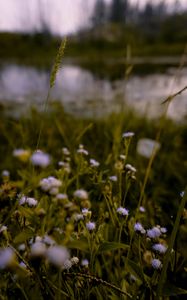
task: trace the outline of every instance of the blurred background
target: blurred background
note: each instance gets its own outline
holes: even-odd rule
[[[159,116],[163,108],[160,103],[171,94],[183,88],[187,81],[187,50],[186,46],[187,38],[187,2],[183,0],[75,0],[0,0],[0,103],[1,109],[18,116],[28,110],[32,106],[40,108],[45,99],[49,85],[49,74],[61,41],[67,35],[67,44],[61,68],[58,73],[56,83],[51,95],[50,101],[59,101],[63,103],[65,111],[85,117],[92,117],[96,118],[129,106],[149,117]],[[178,101],[173,101],[170,106],[168,114],[171,118],[179,121],[186,115],[187,107],[187,93],[179,94],[180,106]]]

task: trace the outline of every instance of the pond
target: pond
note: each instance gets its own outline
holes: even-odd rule
[[[127,79],[111,81],[107,79],[101,79],[95,76],[89,71],[78,66],[66,64],[59,70],[55,85],[51,92],[50,101],[52,102],[57,100],[63,103],[65,111],[84,117],[100,117],[113,111],[117,111],[128,106],[132,107],[139,112],[146,114],[149,117],[154,117],[160,115],[165,107],[161,103],[165,98],[181,89],[187,85],[187,68],[183,68],[179,73],[176,68],[168,68],[164,74],[155,73],[142,76],[133,74]],[[45,101],[49,85],[49,72],[46,70],[40,70],[33,67],[25,66],[21,66],[14,64],[4,64],[0,69],[0,103],[9,113],[13,113],[18,116],[27,111],[30,106],[35,106],[41,110]],[[187,91],[184,91],[181,95],[177,96],[172,102],[169,107],[168,116],[176,120],[180,120],[187,114]]]

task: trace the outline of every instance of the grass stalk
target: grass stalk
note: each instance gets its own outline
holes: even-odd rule
[[[187,186],[185,189],[184,196],[183,196],[180,204],[179,207],[174,225],[171,235],[170,241],[169,244],[165,257],[161,274],[158,285],[157,291],[157,295],[159,298],[162,294],[163,286],[165,282],[166,278],[166,274],[168,267],[171,255],[171,252],[174,246],[175,241],[178,229],[180,224],[180,220],[184,210],[185,204],[187,200]]]

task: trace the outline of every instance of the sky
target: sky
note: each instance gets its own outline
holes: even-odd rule
[[[25,31],[38,30],[41,26],[44,21],[43,20],[47,19],[50,25],[52,32],[56,34],[64,34],[73,32],[84,25],[88,24],[94,6],[95,0],[0,0],[0,31]],[[139,5],[144,5],[147,0],[131,0],[131,3],[136,3],[139,1]],[[186,4],[187,0],[178,0],[181,5]],[[166,0],[166,3],[173,3],[175,0]],[[152,0],[154,4],[160,0]],[[106,2],[110,2],[112,0],[105,0]]]

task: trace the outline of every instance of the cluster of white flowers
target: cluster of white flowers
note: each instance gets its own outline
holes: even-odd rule
[[[35,198],[24,196],[26,195],[22,195],[20,199],[19,200],[19,205],[29,204],[28,205],[28,206],[33,207],[37,206],[38,202]]]
[[[82,200],[87,200],[88,199],[88,195],[87,191],[82,189],[79,189],[75,191],[73,195],[74,195],[74,197],[79,199]]]
[[[62,148],[62,152],[65,156],[69,156],[70,155],[70,151],[65,147]]]
[[[13,155],[14,157],[18,157],[18,158],[22,156],[28,155],[28,151],[30,150],[20,149],[16,149],[13,151]]]
[[[164,254],[167,250],[167,246],[166,246],[162,244],[158,243],[159,244],[154,244],[152,247],[153,250],[160,253],[160,254]]]
[[[3,231],[7,231],[7,226],[3,225],[0,224],[0,233],[5,232]]]
[[[57,195],[59,192],[59,188],[62,184],[62,182],[56,178],[52,176],[47,177],[49,178],[43,178],[40,182],[40,186],[43,191],[48,192],[52,195]]]
[[[99,162],[94,159],[90,159],[90,163],[91,167],[97,167],[101,164]]]
[[[28,268],[27,267],[26,265],[22,260],[19,264],[20,267],[24,269]]]
[[[124,132],[122,135],[123,138],[130,138],[134,136],[134,132]]]
[[[82,215],[86,217],[86,216],[91,215],[91,211],[89,209],[85,208],[83,208],[82,211]]]
[[[61,161],[58,162],[59,167],[63,168],[64,171],[69,174],[71,172],[71,168],[70,163],[66,161],[67,162]]]
[[[161,229],[159,228],[155,226],[156,227],[151,228],[153,229],[148,229],[147,232],[147,236],[150,238],[154,239],[160,237],[160,235],[163,233],[159,230]]]
[[[79,150],[78,148],[77,153],[82,154],[87,156],[89,154],[87,150],[85,150],[83,145],[81,143],[79,146]]]
[[[0,269],[4,269],[10,266],[14,260],[15,258],[15,254],[13,250],[11,249],[13,248],[8,247],[6,248],[1,248],[0,251]]]
[[[42,240],[39,236],[35,241],[35,242],[31,244],[30,254],[32,258],[42,257],[44,258],[50,263],[59,268],[66,269],[70,269],[71,267],[79,262],[79,260],[77,257],[73,257],[71,260],[69,252],[66,247],[56,245],[50,241],[46,241],[45,242],[46,238],[45,236]],[[50,239],[53,241],[51,238]]]
[[[89,231],[93,231],[94,230],[96,226],[94,222],[88,221],[90,222],[86,223],[86,227]]]
[[[137,144],[137,153],[142,156],[146,158],[150,158],[152,154],[154,151],[158,151],[160,149],[161,145],[157,141],[146,138],[143,138],[139,140]]]
[[[40,241],[37,241],[31,245],[31,251],[30,253],[32,257],[44,257],[46,253],[47,248],[45,244],[44,243]]]
[[[127,170],[133,173],[136,173],[137,171],[135,167],[134,167],[130,164],[126,164],[125,167]]]
[[[45,168],[50,164],[51,160],[50,156],[48,155],[50,154],[45,153],[40,150],[36,150],[38,151],[35,151],[32,155],[30,159],[32,164],[35,166],[39,166],[40,167]]]
[[[69,259],[68,259],[63,263],[62,268],[64,270],[69,270],[72,266],[73,265],[71,260]]]
[[[112,175],[114,176],[110,176],[109,179],[110,181],[117,182],[118,179],[116,175]]]
[[[88,267],[89,263],[88,259],[82,259],[81,264],[83,267]]]
[[[134,231],[137,232],[144,234],[146,233],[144,232],[146,232],[144,228],[140,222],[136,222],[134,226]]]
[[[46,257],[49,262],[57,267],[59,267],[63,268],[65,263],[69,260],[70,256],[69,252],[66,247],[60,246],[59,246],[55,245],[57,246],[52,246],[47,249],[46,253]]]
[[[161,227],[160,230],[162,234],[163,234],[167,233],[167,229],[165,227]]]
[[[139,209],[140,212],[143,213],[146,211],[144,207],[142,206],[140,206]]]
[[[127,157],[125,157],[127,156],[122,154],[119,156],[122,161],[125,161]]]
[[[22,149],[15,149],[13,152],[13,156],[24,162],[27,162],[29,158],[31,153],[30,154],[30,150]]]
[[[9,177],[10,176],[10,172],[7,170],[3,170],[2,173],[2,177]]]
[[[151,264],[154,269],[161,269],[162,268],[162,264],[160,260],[158,259],[152,259]]]
[[[60,193],[56,195],[56,199],[61,200],[67,200],[68,199],[68,195],[63,193]]]
[[[21,251],[25,251],[26,247],[27,246],[23,243],[19,245],[18,246],[18,250]]]
[[[84,218],[83,214],[82,214],[77,213],[73,215],[73,220],[77,222],[84,219]]]
[[[71,258],[71,261],[72,265],[77,265],[79,262],[79,258],[74,256],[74,257]]]
[[[128,216],[129,212],[130,211],[125,208],[121,207],[118,207],[120,208],[116,208],[118,209],[116,210],[118,214],[125,216]]]

